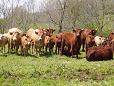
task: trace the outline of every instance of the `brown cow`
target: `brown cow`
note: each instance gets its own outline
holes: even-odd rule
[[[59,54],[59,52],[61,48],[62,36],[64,33],[60,33],[56,35],[55,44],[55,53],[58,54]]]
[[[85,42],[85,46],[86,48],[93,47],[95,44],[94,36],[90,35],[89,34],[86,38]]]
[[[49,28],[47,29],[43,29],[46,34],[46,36],[50,36],[51,37],[52,36],[54,31],[56,30]]]
[[[110,41],[114,39],[114,31],[110,33],[108,37],[109,42]]]
[[[86,51],[84,50],[85,44],[85,42],[87,35],[93,35],[94,36],[95,35],[97,31],[93,29],[84,29],[81,34],[81,38],[82,46],[82,51]]]
[[[87,61],[96,61],[109,60],[113,59],[113,55],[112,48],[106,45],[107,46],[99,46],[95,47],[87,48],[86,57]]]
[[[0,34],[0,47],[2,47],[2,53],[5,53],[5,46],[8,42],[8,38],[3,34]]]
[[[53,50],[55,43],[56,39],[56,35],[52,35],[50,38],[49,45],[49,52],[52,53],[53,51]]]
[[[25,56],[29,55],[28,54],[28,50],[30,49],[31,42],[31,39],[27,36],[22,36],[21,39],[21,54]]]
[[[46,53],[47,51],[48,46],[49,48],[50,37],[49,36],[45,36],[44,45]]]
[[[61,56],[64,52],[65,48],[66,45],[66,49],[67,48],[69,52],[67,53],[70,53],[73,58],[73,55],[76,55],[77,59],[78,58],[80,43],[80,37],[82,30],[73,30],[73,32],[64,32],[64,34],[62,36],[61,49]],[[74,51],[75,51],[75,52],[74,53]]]

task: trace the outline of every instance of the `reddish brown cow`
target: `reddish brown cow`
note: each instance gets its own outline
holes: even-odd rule
[[[110,41],[114,39],[114,31],[110,33],[108,37],[109,42]]]
[[[65,48],[66,45],[66,49],[67,48],[69,52],[67,53],[70,53],[73,58],[73,55],[77,54],[76,55],[77,59],[78,57],[79,51],[80,39],[81,31],[83,30],[76,30],[78,31],[74,30],[72,31],[74,32],[64,32],[64,34],[62,36],[61,49],[61,56],[64,52]],[[74,53],[74,51],[75,51],[75,52]]]
[[[99,46],[95,47],[87,48],[86,57],[87,61],[96,61],[109,60],[113,59],[113,55],[112,48],[106,45],[107,46]]]
[[[89,34],[86,38],[85,42],[86,48],[93,47],[95,45],[94,36],[90,35]]]
[[[56,35],[52,35],[50,38],[49,47],[49,52],[51,53],[53,50],[55,43],[56,39]]]
[[[60,33],[56,35],[55,46],[55,53],[58,54],[59,54],[59,52],[61,48],[62,36],[64,33]]]
[[[95,35],[97,31],[93,29],[84,29],[81,34],[81,38],[82,46],[82,51],[86,51],[84,50],[85,44],[85,42],[87,35],[93,35],[94,36]]]

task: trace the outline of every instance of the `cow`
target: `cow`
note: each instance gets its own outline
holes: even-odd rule
[[[2,49],[2,53],[5,53],[5,46],[8,42],[8,40],[7,36],[3,35],[5,34],[0,34],[0,46]]]
[[[46,34],[46,36],[50,36],[50,38],[53,34],[53,33],[55,30],[51,28],[46,28],[48,29],[43,29]]]
[[[95,38],[95,42],[96,46],[100,46],[101,45],[105,42],[105,38],[100,36],[95,36],[94,40]]]
[[[47,51],[47,50],[49,47],[50,40],[50,36],[45,36],[44,45],[46,53]]]
[[[78,59],[79,50],[80,44],[80,39],[81,41],[80,37],[82,30],[74,30],[73,28],[73,32],[64,32],[63,36],[62,34],[61,48],[61,55],[63,55],[65,48],[66,47],[67,48],[69,52],[67,53],[70,53],[72,57],[73,57],[75,54]],[[75,52],[74,53],[74,51],[75,51]]]
[[[95,46],[95,42],[94,37],[95,36],[89,35],[86,37],[85,44],[86,49],[87,48]]]
[[[60,34],[56,34],[55,43],[55,54],[59,54],[61,48],[62,36],[64,33],[58,33]]]
[[[113,31],[109,34],[108,39],[110,41],[114,39],[114,31]]]
[[[16,52],[17,54],[18,52],[18,50],[21,43],[21,35],[22,31],[20,29],[16,28],[13,28],[9,29],[9,30],[7,34],[8,40],[8,52],[12,52],[10,51],[14,49]]]
[[[49,52],[52,53],[53,51],[53,50],[55,43],[56,39],[56,35],[52,35],[50,38],[49,45]]]
[[[113,55],[112,48],[110,46],[106,45],[104,46],[99,46],[87,48],[86,57],[87,61],[96,61],[109,60],[113,59]]]
[[[28,55],[28,51],[30,48],[31,44],[31,40],[28,36],[24,36],[24,34],[21,38],[21,55],[26,56]]]
[[[44,46],[44,42],[45,38],[44,31],[42,29],[38,29],[34,30],[35,29],[29,29],[26,33],[26,35],[30,37],[32,40],[32,46],[31,44],[32,48],[32,54],[33,52],[34,47],[37,55],[38,53],[38,49],[39,51],[39,55],[41,51],[41,50]]]
[[[94,29],[83,29],[82,33],[81,34],[81,39],[82,47],[82,51],[86,51],[84,50],[85,46],[85,42],[87,35],[91,35],[95,36],[95,35],[97,31]]]

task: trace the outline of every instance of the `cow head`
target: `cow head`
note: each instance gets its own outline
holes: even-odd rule
[[[45,42],[47,45],[50,41],[50,37],[49,36],[45,36]]]
[[[77,37],[80,37],[83,30],[81,29],[73,29],[73,33],[75,33]]]
[[[13,32],[13,39],[12,37],[13,41],[17,41],[20,36],[20,33],[19,32],[15,32],[14,34]]]
[[[46,30],[46,35],[48,36],[52,36],[54,31],[56,30],[49,28],[47,29]]]

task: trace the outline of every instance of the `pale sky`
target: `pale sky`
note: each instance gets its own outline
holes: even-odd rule
[[[6,3],[4,4],[8,7],[11,7],[12,1],[13,1],[14,5],[14,8],[17,4],[18,2],[20,6],[21,5],[22,5],[28,1],[30,2],[34,1],[34,7],[38,10],[39,7],[41,7],[41,3],[46,0],[4,0],[0,0],[0,5],[4,3]]]

